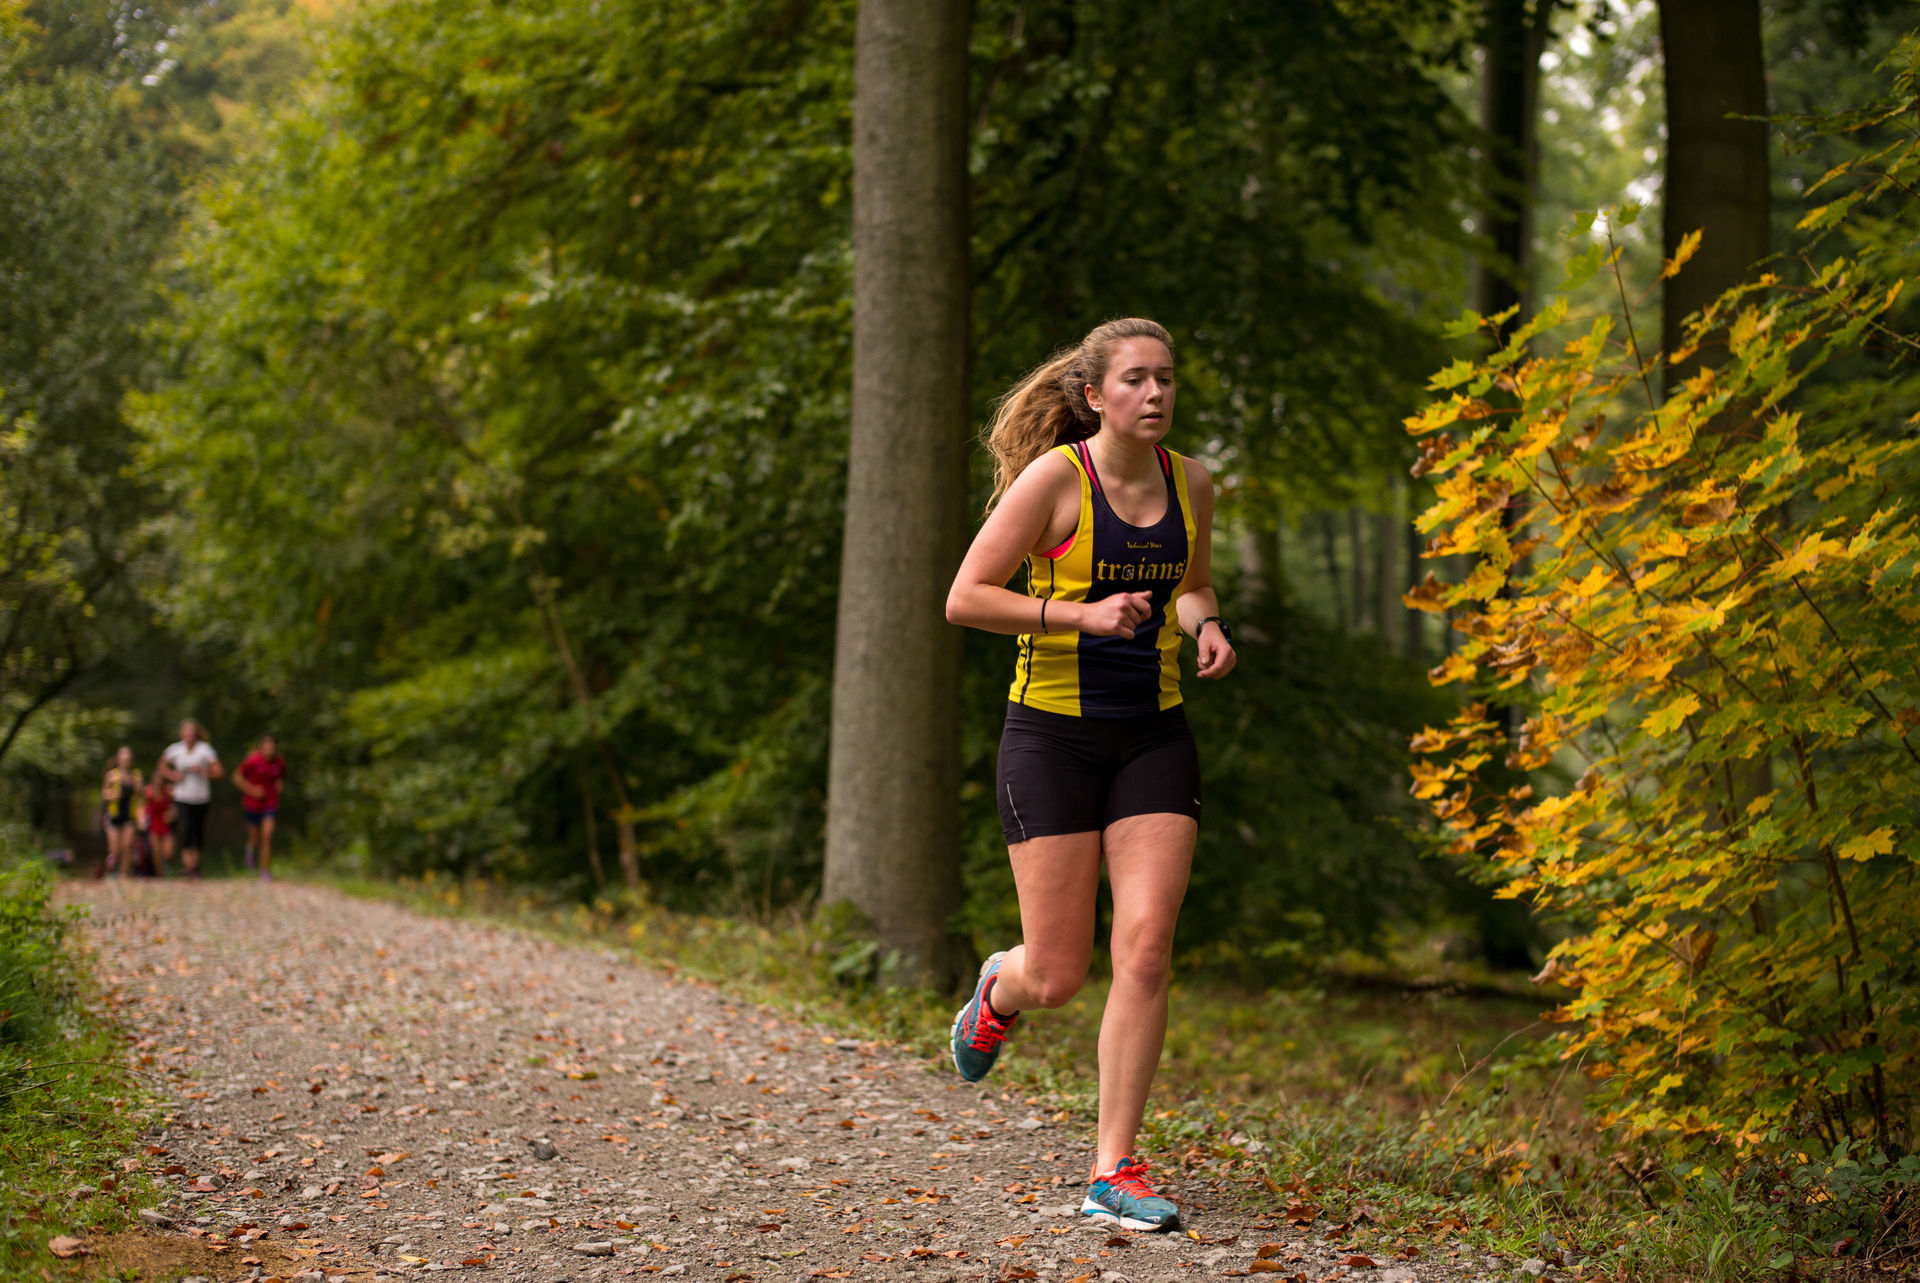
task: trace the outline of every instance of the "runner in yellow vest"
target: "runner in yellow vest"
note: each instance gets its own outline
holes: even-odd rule
[[[998,464],[995,500],[956,577],[946,608],[951,622],[1018,637],[1018,656],[999,756],[996,791],[1019,896],[1024,943],[988,958],[973,996],[954,1018],[950,1039],[956,1068],[971,1082],[986,1076],[1020,1011],[1063,1006],[1082,987],[1092,955],[1097,891],[1103,863],[1113,892],[1112,983],[1101,1027],[1098,1145],[1082,1214],[1131,1229],[1166,1230],[1178,1224],[1178,1209],[1148,1184],[1134,1145],[1165,1036],[1171,946],[1197,835],[1202,800],[1197,751],[1181,705],[1179,658],[1183,635],[1197,638],[1198,676],[1218,679],[1232,670],[1236,656],[1209,577],[1213,488],[1206,468],[1162,447],[1176,403],[1171,337],[1152,320],[1127,319],[1106,323],[1022,380],[1003,400],[987,440]],[[1025,562],[1025,592],[1004,586]]]

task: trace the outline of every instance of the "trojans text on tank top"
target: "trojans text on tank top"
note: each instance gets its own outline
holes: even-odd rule
[[[1169,610],[1184,581],[1196,535],[1181,456],[1156,446],[1169,497],[1164,515],[1152,525],[1140,528],[1122,521],[1109,505],[1085,442],[1057,447],[1079,472],[1081,500],[1079,521],[1071,537],[1058,548],[1027,556],[1027,592],[1034,597],[1057,601],[1098,601],[1117,592],[1150,593],[1151,613],[1131,638],[1094,636],[1062,629],[1020,636],[1016,673],[1008,696],[1013,702],[1065,715],[1107,718],[1136,716],[1174,707],[1181,702],[1178,661],[1181,636]]]

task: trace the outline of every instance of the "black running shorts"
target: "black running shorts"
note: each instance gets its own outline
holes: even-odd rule
[[[176,817],[174,828],[177,838],[177,845],[180,850],[201,850],[203,843],[205,818],[210,803],[182,803],[176,799],[175,803]]]
[[[1197,749],[1181,707],[1128,718],[1075,717],[1010,703],[999,751],[996,790],[1004,834],[1009,845],[1037,837],[1101,831],[1119,819],[1143,814],[1174,813],[1200,819],[1201,793]]]

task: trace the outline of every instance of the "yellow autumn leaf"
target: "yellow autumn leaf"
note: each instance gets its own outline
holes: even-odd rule
[[[1703,229],[1696,229],[1684,235],[1673,256],[1664,260],[1660,280],[1666,280],[1674,277],[1695,254],[1702,243]]]
[[[1586,598],[1597,596],[1611,580],[1612,574],[1609,568],[1602,566],[1593,566],[1585,577],[1576,582],[1570,579],[1565,582],[1563,589],[1568,595]]]
[[[1841,859],[1864,861],[1877,856],[1891,853],[1895,829],[1890,826],[1882,826],[1869,833],[1849,839],[1838,846],[1837,853]]]
[[[1690,692],[1685,692],[1664,707],[1650,714],[1642,723],[1643,729],[1655,737],[1664,737],[1672,733],[1689,716],[1702,706],[1698,697]]]

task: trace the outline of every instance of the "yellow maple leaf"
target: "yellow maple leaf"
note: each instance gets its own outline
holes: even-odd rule
[[[1843,859],[1865,861],[1878,855],[1891,854],[1895,829],[1889,826],[1882,826],[1869,833],[1849,839],[1838,846],[1837,853]]]
[[[1664,707],[1650,714],[1642,723],[1643,729],[1655,737],[1664,737],[1670,734],[1690,715],[1701,707],[1700,699],[1690,692],[1685,692]]]
[[[1703,229],[1696,229],[1684,235],[1673,256],[1664,260],[1660,280],[1666,280],[1674,277],[1699,249],[1703,236]]]

